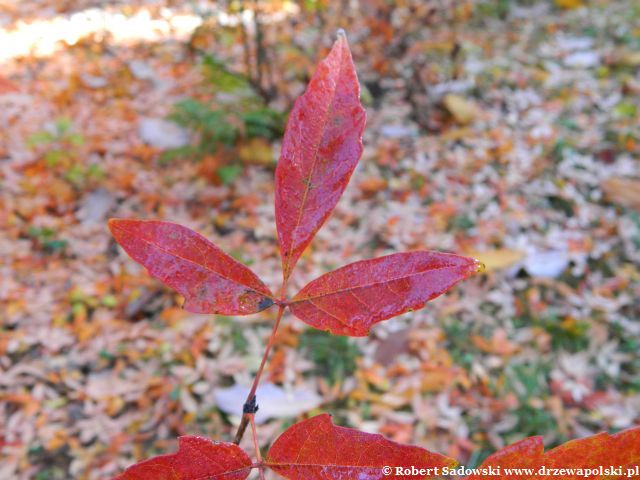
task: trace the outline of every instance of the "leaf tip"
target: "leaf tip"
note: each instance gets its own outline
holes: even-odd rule
[[[474,274],[478,274],[483,273],[486,271],[486,266],[484,263],[477,259],[473,259],[474,263]]]
[[[123,224],[126,220],[125,219],[117,218],[110,218],[107,223],[108,225],[109,230],[113,236],[117,239],[118,237],[117,230],[122,230]]]

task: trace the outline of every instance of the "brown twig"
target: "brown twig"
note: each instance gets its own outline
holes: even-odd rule
[[[234,443],[239,444],[244,434],[249,423],[249,416],[256,413],[258,407],[256,400],[256,391],[267,360],[268,356],[275,341],[275,336],[287,304],[282,303],[278,305],[278,313],[270,336],[267,345],[263,354],[259,368],[250,391],[245,402],[243,409],[243,414],[241,422],[234,438]]]
[[[253,82],[253,71],[251,59],[251,48],[249,40],[249,35],[247,31],[246,27],[243,21],[241,19],[240,25],[242,37],[244,56],[244,60],[246,71],[246,75],[250,82]],[[244,2],[242,2],[241,12],[244,12],[246,8]]]

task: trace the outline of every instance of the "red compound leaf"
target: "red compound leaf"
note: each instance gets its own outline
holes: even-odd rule
[[[454,460],[419,447],[403,445],[386,439],[381,435],[362,432],[353,429],[336,426],[332,423],[330,415],[322,414],[292,426],[283,433],[274,443],[267,454],[266,465],[289,480],[350,480],[362,478],[367,480],[388,479],[408,479],[427,478],[423,475],[396,475],[396,468],[411,469],[453,467],[458,463]]]
[[[365,112],[359,100],[360,88],[345,34],[341,32],[330,53],[319,65],[304,95],[298,98],[290,114],[275,175],[275,203],[276,219],[283,269],[284,279],[288,278],[299,257],[328,217],[340,198],[362,153],[362,134],[365,123]]]
[[[466,480],[530,480],[544,478],[562,478],[563,480],[640,478],[640,426],[613,435],[601,433],[585,438],[570,441],[545,453],[542,437],[531,437],[506,447],[487,458],[479,469],[492,467],[493,471],[468,476]]]
[[[184,309],[196,313],[216,313],[226,315],[246,315],[258,312],[271,306],[274,302],[273,295],[260,279],[248,268],[232,258],[199,234],[183,226],[174,223],[159,221],[145,221],[121,219],[110,219],[109,227],[115,239],[133,259],[147,268],[150,274],[177,291],[185,297]]]
[[[252,467],[252,461],[241,448],[232,443],[214,442],[205,438],[194,436],[184,436],[179,438],[179,449],[177,453],[158,456],[138,463],[130,467],[113,480],[243,480],[247,478]]]
[[[478,271],[478,263],[473,259],[452,254],[426,251],[418,251],[395,254],[353,263],[326,274],[307,284],[289,303],[292,313],[309,325],[338,335],[361,336],[367,335],[372,325],[405,312],[423,307],[426,302],[444,293],[454,285]]]

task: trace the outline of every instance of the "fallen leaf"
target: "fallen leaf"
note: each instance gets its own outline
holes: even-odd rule
[[[84,225],[93,225],[101,223],[105,220],[106,216],[116,202],[114,197],[105,189],[100,188],[88,194],[82,199],[79,212],[77,212],[77,216]]]
[[[263,383],[257,388],[256,395],[259,409],[255,416],[256,423],[262,423],[273,418],[289,418],[296,417],[318,407],[322,402],[322,398],[314,391],[306,387],[299,387],[291,389],[285,389],[270,383]],[[243,414],[242,409],[250,388],[235,383],[232,387],[215,389],[213,394],[218,407],[226,413],[240,418]]]
[[[566,251],[560,250],[550,250],[548,251],[534,251],[528,254],[524,261],[524,267],[528,274],[535,277],[546,278],[556,278],[567,268],[569,261]]]
[[[138,132],[142,140],[146,143],[154,147],[162,150],[183,147],[189,143],[189,136],[188,132],[177,125],[164,119],[144,117],[140,119],[138,126]]]
[[[21,90],[19,88],[15,83],[3,76],[0,76],[0,95],[16,92],[18,92]]]
[[[473,122],[479,116],[479,109],[476,103],[459,95],[453,94],[447,94],[443,99],[443,104],[446,109],[453,117],[458,124],[463,125],[467,125]]]
[[[565,9],[574,9],[583,6],[583,0],[555,0],[555,3],[557,7]]]
[[[501,355],[510,355],[514,353],[518,350],[518,345],[512,342],[508,339],[506,331],[503,329],[498,329],[493,332],[491,340],[487,340],[486,338],[479,335],[473,335],[471,338],[474,345],[482,351],[486,353]]]
[[[466,252],[468,256],[475,258],[480,262],[484,264],[487,272],[505,269],[510,267],[518,263],[525,256],[524,252],[508,249],[495,249],[497,250],[483,251],[472,251]]]
[[[267,165],[271,165],[275,163],[272,146],[268,141],[262,138],[253,138],[242,144],[238,150],[238,154],[242,162],[246,164]]]
[[[387,183],[384,179],[377,177],[374,177],[363,180],[359,185],[362,192],[366,195],[372,195],[387,188]]]
[[[625,207],[640,210],[640,179],[621,177],[612,177],[605,180],[601,183],[601,187],[607,200]]]

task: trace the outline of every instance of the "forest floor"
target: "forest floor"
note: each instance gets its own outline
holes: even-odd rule
[[[529,435],[543,435],[548,446],[603,430],[612,432],[637,424],[640,401],[640,10],[635,1],[499,2],[363,2],[359,10],[308,1],[307,11],[292,2],[272,2],[262,18],[266,60],[261,67],[261,85],[272,93],[267,109],[246,103],[246,83],[224,69],[246,73],[242,31],[235,22],[252,20],[212,9],[204,15],[155,2],[60,2],[28,0],[0,4],[0,479],[107,479],[139,459],[176,449],[176,436],[189,433],[229,440],[245,386],[255,374],[273,319],[272,310],[241,318],[189,314],[180,308],[182,299],[149,276],[115,244],[105,224],[109,217],[159,218],[188,225],[249,266],[275,290],[281,275],[273,213],[273,173],[280,146],[278,112],[284,114],[332,43],[337,27],[346,28],[361,83],[367,114],[363,158],[337,208],[301,260],[289,293],[322,273],[352,261],[412,249],[438,249],[477,257],[488,266],[485,272],[419,310],[376,326],[367,338],[330,337],[286,316],[259,395],[264,422],[258,427],[261,444],[267,446],[298,415],[331,412],[336,422],[444,453],[471,467],[499,447]],[[233,110],[247,107],[264,129],[252,135]],[[221,148],[199,144],[184,125],[196,128]],[[181,102],[181,127],[166,119]]]

